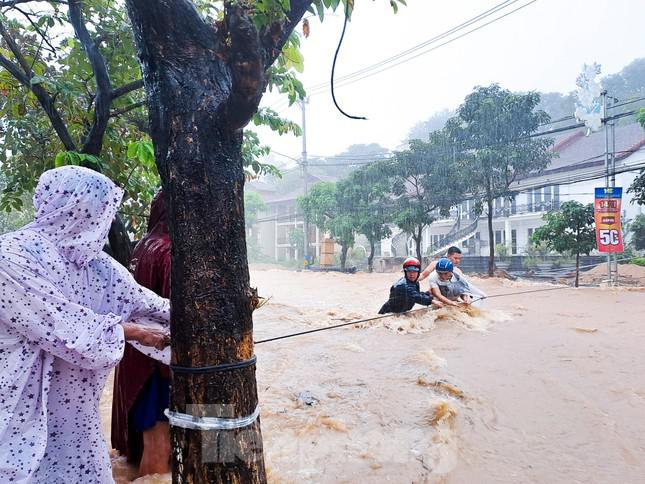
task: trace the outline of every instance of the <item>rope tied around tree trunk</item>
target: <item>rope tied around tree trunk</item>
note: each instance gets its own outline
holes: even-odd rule
[[[243,360],[238,362],[215,365],[200,367],[184,367],[172,364],[169,365],[171,370],[175,373],[188,374],[202,374],[220,372],[229,371],[246,368],[255,365],[257,361],[256,355],[253,355],[251,359]]]
[[[247,416],[234,418],[216,417],[196,416],[179,412],[171,411],[167,408],[164,413],[168,419],[171,426],[187,429],[203,431],[222,430],[232,430],[246,427],[254,423],[260,415],[260,408],[258,404],[252,414]]]

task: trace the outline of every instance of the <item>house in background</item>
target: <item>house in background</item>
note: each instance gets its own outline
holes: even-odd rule
[[[296,232],[302,233],[304,229],[304,218],[297,206],[297,199],[304,194],[304,181],[302,176],[292,176],[287,185],[283,184],[268,183],[264,181],[256,180],[247,183],[245,189],[255,192],[261,196],[267,208],[259,214],[258,219],[247,236],[253,240],[263,255],[276,261],[298,260],[303,258],[303,247],[298,242]],[[323,233],[311,223],[308,227],[308,239],[311,252],[318,260],[322,245]],[[323,181],[337,181],[332,177],[309,174],[307,180],[308,186]]]
[[[539,174],[516,181],[510,188],[517,194],[513,200],[496,199],[494,203],[493,245],[505,244],[508,254],[525,254],[529,243],[530,237],[534,230],[544,224],[542,217],[549,210],[558,209],[563,202],[574,200],[584,204],[593,203],[595,187],[604,186],[605,160],[605,134],[603,130],[585,137],[585,129],[555,137],[553,150],[556,155],[548,167]],[[451,210],[449,218],[440,218],[424,230],[422,246],[425,255],[438,255],[452,245],[458,245],[466,255],[488,255],[490,245],[486,212],[478,217],[474,212],[473,200],[467,200]],[[623,187],[622,215],[624,224],[630,222],[637,215],[643,212],[643,207],[632,203],[633,196],[625,192],[638,174],[638,168],[645,167],[645,132],[639,124],[634,123],[615,127],[615,148],[616,186]],[[414,244],[409,235],[396,230],[392,238],[382,241],[381,252],[383,256],[402,256],[415,253]]]
[[[422,250],[425,255],[435,256],[444,252],[450,245],[458,245],[466,255],[488,255],[490,243],[506,245],[508,255],[526,254],[532,232],[544,224],[543,215],[550,210],[557,209],[566,201],[574,200],[584,204],[593,203],[595,187],[605,186],[605,132],[601,131],[586,136],[582,128],[573,132],[564,133],[554,137],[554,156],[549,166],[538,174],[516,181],[510,188],[516,195],[513,200],[499,199],[494,200],[493,240],[489,241],[486,212],[480,216],[475,214],[473,200],[466,200],[451,210],[449,218],[441,218],[437,212],[437,220],[423,231]],[[267,205],[248,235],[264,255],[275,261],[303,259],[302,244],[303,216],[297,208],[297,198],[304,194],[304,181],[300,173],[292,173],[285,182],[276,184],[256,180],[247,184],[246,189],[256,191]],[[638,174],[639,169],[645,167],[645,130],[637,123],[615,126],[615,152],[616,186],[623,186],[622,218],[624,226],[642,212],[644,207],[631,203],[633,196],[626,191]],[[383,257],[415,255],[414,242],[410,236],[394,226],[392,237],[381,241],[376,254]],[[324,234],[312,224],[307,229],[311,255],[319,260]],[[337,181],[338,177],[308,174],[308,187],[320,181]],[[355,247],[368,247],[362,237],[357,237]],[[300,233],[300,243],[294,236]]]

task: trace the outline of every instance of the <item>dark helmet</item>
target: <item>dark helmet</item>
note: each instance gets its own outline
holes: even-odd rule
[[[435,269],[437,273],[452,273],[453,271],[453,262],[446,258],[441,258],[437,263]]]
[[[408,257],[403,263],[403,270],[406,271],[413,271],[420,272],[421,266],[420,262],[416,258],[412,257]]]

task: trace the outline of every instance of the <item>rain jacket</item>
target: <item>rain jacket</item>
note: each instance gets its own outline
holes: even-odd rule
[[[420,292],[420,287],[418,282],[414,282],[408,281],[404,276],[391,286],[389,300],[379,309],[379,314],[392,313],[400,313],[412,309],[415,303],[428,306],[432,301],[432,296],[425,292]]]
[[[44,172],[34,194],[35,221],[17,231],[0,236],[0,482],[41,483],[113,483],[110,462],[99,416],[99,401],[108,374],[122,357],[125,343],[122,323],[139,317],[165,325],[169,318],[169,304],[167,300],[138,285],[126,269],[101,251],[112,220],[122,197],[123,191],[102,175],[84,168],[70,166]]]
[[[138,351],[131,344],[126,343],[123,359],[116,368],[114,386],[114,400],[112,410],[112,425],[111,436],[112,446],[133,461],[139,461],[143,450],[142,434],[135,432],[129,424],[129,413],[139,394],[156,369],[159,369],[161,375],[168,378],[169,374],[168,366]],[[131,258],[130,269],[137,282],[165,298],[170,298],[170,278],[171,246],[162,191],[152,201],[147,233],[136,246]]]

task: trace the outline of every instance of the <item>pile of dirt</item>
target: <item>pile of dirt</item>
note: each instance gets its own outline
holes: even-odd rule
[[[618,267],[618,280],[620,285],[631,286],[645,286],[645,267],[640,266],[633,264],[620,264]],[[600,284],[604,282],[608,279],[607,269],[607,265],[603,263],[596,266],[590,270],[580,274],[580,284]]]
[[[511,280],[515,280],[518,278],[507,271],[503,269],[495,269],[493,277],[496,278]],[[476,277],[482,279],[487,279],[491,277],[486,273],[469,273],[468,276],[472,277]]]

